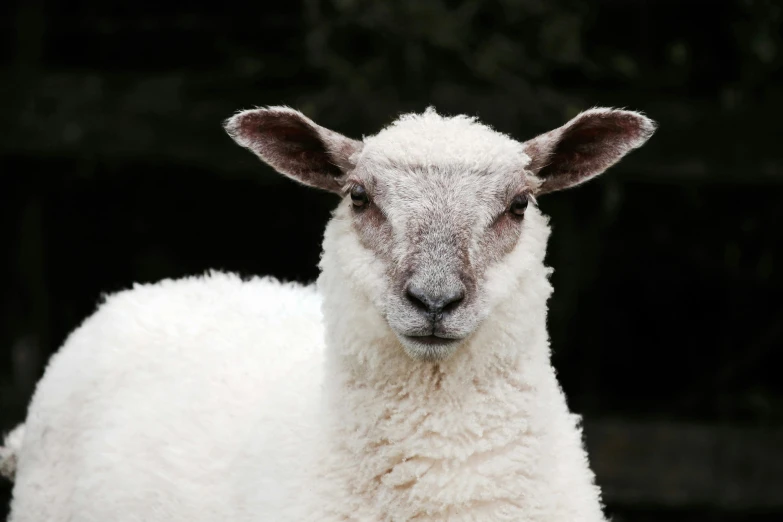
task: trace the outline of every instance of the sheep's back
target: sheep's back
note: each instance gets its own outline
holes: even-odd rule
[[[293,485],[301,482],[298,474],[306,465],[303,449],[314,432],[323,345],[320,300],[314,289],[266,278],[244,281],[230,274],[213,275],[141,286],[113,295],[73,333],[51,361],[37,389],[29,411],[25,443],[21,453],[11,520],[150,521],[250,520],[262,513],[274,513],[290,502]]]

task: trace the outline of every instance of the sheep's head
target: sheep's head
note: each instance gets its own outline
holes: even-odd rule
[[[305,184],[338,193],[343,199],[334,216],[351,222],[355,244],[374,259],[373,267],[348,272],[368,274],[367,293],[410,356],[424,360],[439,360],[449,356],[483,322],[495,304],[488,289],[491,267],[500,265],[512,251],[523,246],[526,226],[536,212],[535,197],[577,185],[603,172],[631,150],[642,145],[654,133],[654,122],[635,112],[597,108],[582,113],[563,126],[521,144],[467,117],[441,117],[429,108],[423,115],[405,115],[376,135],[359,142],[319,126],[300,113],[288,108],[276,107],[241,112],[226,121],[226,129],[235,140],[282,173]]]

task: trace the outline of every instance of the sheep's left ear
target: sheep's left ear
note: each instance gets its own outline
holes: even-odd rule
[[[643,145],[654,133],[656,126],[652,120],[636,112],[601,108],[597,108],[583,112],[563,126],[541,135],[524,143],[525,151],[531,159],[527,169],[540,179],[541,183],[536,193],[542,194],[568,188],[584,182],[600,174],[616,163],[630,151]]]
[[[270,107],[268,108],[243,111],[225,121],[224,126],[229,135],[240,145],[252,151],[263,161],[285,175],[307,185],[339,193],[344,182],[346,173],[355,167],[354,162],[363,145],[361,141],[354,140],[318,125],[298,111],[285,107]]]

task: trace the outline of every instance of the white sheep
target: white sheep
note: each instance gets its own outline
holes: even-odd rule
[[[31,403],[22,444],[6,450],[6,460],[18,459],[10,522],[405,521],[413,520],[591,522],[604,520],[600,498],[583,446],[578,417],[570,413],[550,361],[545,311],[551,291],[544,255],[550,227],[535,203],[535,196],[583,183],[650,138],[655,124],[637,112],[603,109],[588,110],[559,128],[521,144],[465,116],[444,117],[429,109],[421,115],[405,115],[376,135],[358,142],[319,126],[292,108],[274,107],[240,112],[225,123],[230,136],[278,170],[298,181],[343,195],[326,229],[317,289],[267,278],[247,280],[221,273],[142,286],[113,295],[73,333],[51,361]],[[294,201],[289,202],[292,214],[309,212]]]

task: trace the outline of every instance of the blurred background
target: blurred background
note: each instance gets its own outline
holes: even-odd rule
[[[783,3],[777,1],[591,0],[296,0],[243,6],[223,2],[197,3],[19,0],[0,4],[0,111],[3,129],[0,150],[0,431],[22,421],[30,395],[49,357],[77,324],[93,311],[101,295],[143,282],[219,269],[305,281],[314,280],[322,230],[336,199],[281,178],[234,144],[221,130],[221,121],[238,109],[277,103],[296,107],[323,125],[355,137],[373,133],[404,111],[420,111],[431,104],[443,113],[466,113],[522,140],[551,129],[590,106],[605,105],[642,110],[661,124],[652,141],[599,179],[575,190],[544,197],[539,203],[554,223],[548,261],[555,269],[550,325],[555,364],[573,409],[585,415],[587,444],[614,521],[783,521],[783,356],[783,250],[783,130]],[[11,485],[0,485],[0,519],[4,519]]]

